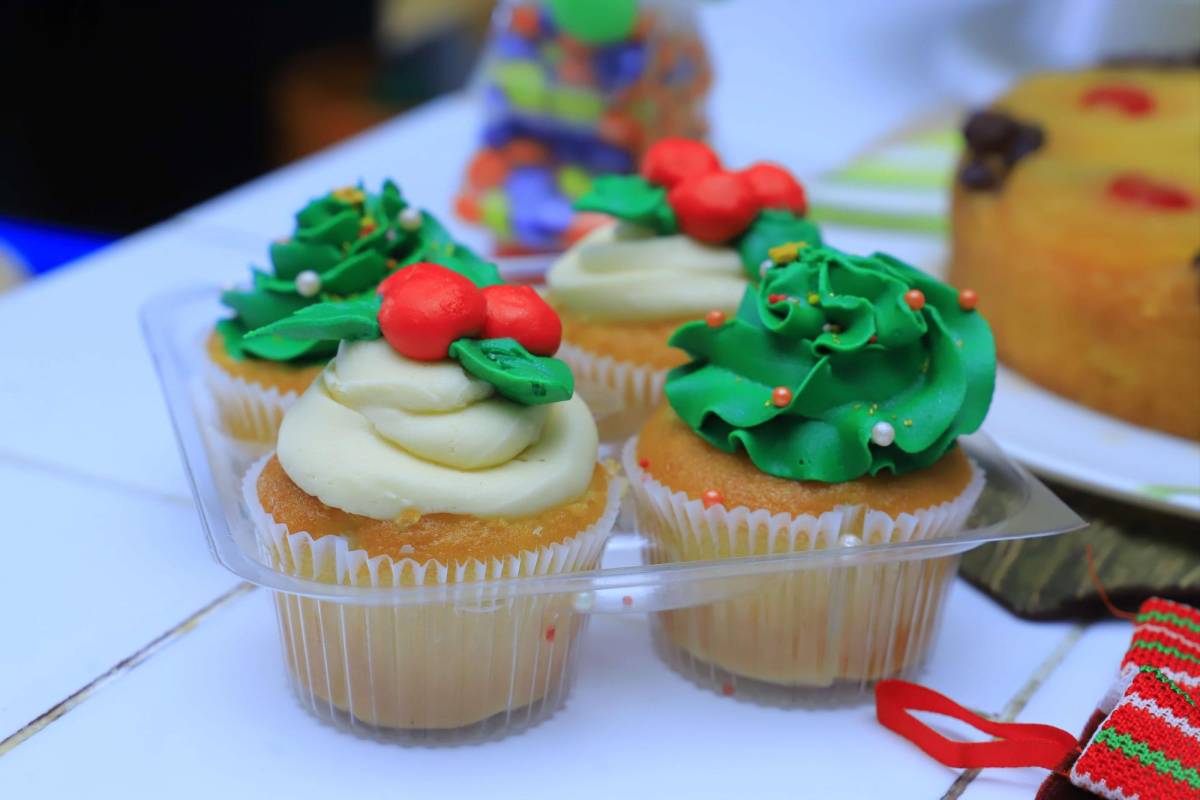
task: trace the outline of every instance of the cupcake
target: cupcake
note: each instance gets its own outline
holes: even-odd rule
[[[660,400],[667,370],[682,363],[682,356],[665,344],[672,330],[713,310],[732,314],[749,282],[757,282],[770,246],[793,241],[792,248],[821,243],[817,227],[805,219],[806,200],[803,188],[788,172],[773,164],[759,163],[737,172],[723,170],[716,155],[704,144],[686,139],[664,139],[647,151],[638,176],[597,177],[591,190],[575,203],[578,210],[610,214],[617,222],[595,230],[553,264],[547,274],[548,296],[564,321],[564,344],[560,355],[574,370],[579,389],[600,420],[602,439],[616,440],[634,433]]]
[[[370,294],[384,277],[400,266],[435,257],[495,284],[500,281],[495,269],[452,241],[435,218],[406,203],[395,183],[386,180],[379,194],[369,194],[360,187],[343,187],[310,202],[296,214],[296,230],[290,238],[273,243],[270,248],[271,273],[255,270],[250,287],[224,291],[220,301],[234,313],[218,322],[206,342],[206,382],[214,401],[220,428],[237,440],[268,444],[273,442],[283,411],[306,389],[336,350],[336,342],[264,336],[250,339],[246,334],[323,300]]]
[[[250,469],[243,483],[244,499],[253,521],[262,560],[272,568],[298,578],[371,590],[376,605],[275,595],[288,673],[303,705],[343,726],[384,734],[429,735],[435,731],[492,735],[552,713],[566,695],[574,649],[585,621],[565,594],[510,594],[494,580],[578,572],[594,568],[618,511],[621,483],[597,462],[597,433],[590,411],[573,392],[570,370],[554,354],[562,328],[553,310],[529,287],[494,285],[482,289],[454,271],[427,262],[404,267],[382,284],[378,297],[316,304],[247,337],[340,342],[332,361],[284,415],[275,451]],[[440,600],[424,596],[422,586],[442,592]]]
[[[666,378],[666,403],[625,447],[624,461],[636,498],[638,520],[650,543],[650,560],[661,563],[827,550],[950,536],[961,530],[984,485],[983,472],[956,446],[956,439],[979,428],[991,400],[995,371],[993,336],[968,293],[961,293],[885,254],[857,257],[826,248],[806,248],[766,271],[761,286],[747,290],[735,317],[713,316],[681,327],[669,340],[691,358]],[[956,561],[945,558],[803,568],[742,580],[727,600],[659,615],[659,643],[677,666],[692,667],[696,675],[723,676],[719,686],[729,692],[739,678],[790,687],[826,687],[839,682],[863,683],[900,673],[919,664],[928,647]]]

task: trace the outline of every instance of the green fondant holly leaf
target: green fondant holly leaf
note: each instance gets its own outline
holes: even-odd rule
[[[309,340],[291,339],[275,336],[269,336],[250,339],[248,333],[242,342],[242,348],[248,354],[258,358],[281,362],[291,362],[303,360],[316,360],[329,358],[336,353],[338,343],[322,340]]]
[[[820,231],[814,223],[783,210],[767,209],[762,211],[735,244],[745,271],[751,281],[757,283],[760,277],[760,266],[768,257],[769,249],[790,242],[804,242],[814,247],[822,244]]]
[[[574,206],[577,210],[605,213],[626,221],[648,228],[661,235],[671,235],[679,229],[674,212],[668,203],[666,191],[635,175],[604,175],[594,179],[591,190],[575,201]]]
[[[525,405],[546,404],[568,400],[573,394],[573,377],[567,365],[558,359],[534,356],[516,341],[510,338],[480,340],[460,339],[452,343],[448,354],[457,360],[468,373],[493,385],[502,396]]]
[[[271,338],[296,341],[329,341],[374,339],[381,335],[377,318],[382,298],[373,294],[368,297],[317,303],[301,309],[290,316],[249,332],[245,337],[245,347],[249,350],[252,343]]]

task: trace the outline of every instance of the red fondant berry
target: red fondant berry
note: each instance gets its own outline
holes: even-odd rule
[[[1144,176],[1132,173],[1126,173],[1116,177],[1108,184],[1108,192],[1114,198],[1127,203],[1165,210],[1186,210],[1196,206],[1196,198],[1188,192],[1180,188],[1152,180]]]
[[[772,293],[768,295],[768,303],[771,304],[787,301],[788,297],[786,294],[776,293]]]
[[[1146,91],[1136,86],[1115,84],[1097,86],[1086,92],[1081,98],[1081,103],[1084,107],[1107,106],[1116,108],[1123,113],[1130,116],[1139,116],[1147,114],[1153,111],[1155,107],[1154,98]]]
[[[640,458],[637,463],[641,469],[645,470],[649,469],[650,461],[646,458]]]
[[[904,294],[903,298],[905,303],[914,311],[919,311],[924,307],[926,300],[925,296],[921,290],[917,289],[911,289]]]
[[[725,323],[726,315],[723,311],[715,309],[707,312],[705,319],[707,325],[712,328],[719,328]]]
[[[770,162],[758,162],[741,171],[760,207],[787,210],[801,217],[807,210],[806,194],[801,184],[784,168]]]
[[[778,386],[773,389],[771,399],[772,403],[777,407],[781,408],[785,407],[791,403],[793,398],[793,394],[791,390],[784,386]]]
[[[459,338],[475,336],[483,329],[486,317],[486,305],[483,294],[470,280],[458,273],[434,263],[420,262],[399,270],[380,284],[379,291],[383,298],[378,317],[382,335],[394,349],[408,358],[429,361],[445,358],[451,343]]]
[[[869,344],[873,344],[878,342],[878,336],[873,334],[874,335],[871,335],[868,341]]]
[[[960,291],[958,297],[958,302],[961,309],[968,311],[974,310],[978,301],[977,293],[973,290],[968,288]]]
[[[562,335],[562,324],[558,315],[532,287],[515,285],[498,285],[485,288],[482,293],[486,304],[486,314],[482,338],[513,338],[532,354],[551,357],[560,347]]]
[[[644,155],[641,166],[641,174],[649,182],[670,189],[686,178],[718,171],[722,168],[718,157],[707,145],[694,140],[678,137],[671,137],[660,140],[650,147]]]
[[[760,209],[745,179],[736,173],[714,172],[685,179],[669,191],[668,201],[675,213],[681,231],[694,239],[711,244],[724,243],[741,234],[756,217]]]
[[[723,495],[717,489],[708,489],[703,492],[701,498],[704,507],[708,508],[714,505],[723,504],[724,500]]]

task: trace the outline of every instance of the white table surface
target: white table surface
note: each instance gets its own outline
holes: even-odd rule
[[[0,797],[281,797],[412,796],[425,791],[448,797],[799,797],[1029,798],[1045,774],[1040,770],[987,770],[969,782],[878,725],[870,706],[824,711],[775,710],[704,693],[657,662],[642,618],[598,616],[588,629],[578,683],[565,708],[544,724],[508,740],[462,749],[405,749],[359,740],[320,725],[301,711],[286,688],[276,626],[264,592],[242,585],[208,557],[155,378],[139,332],[135,311],[148,296],[169,287],[240,280],[305,199],[343,183],[395,174],[410,197],[446,219],[457,175],[475,134],[476,108],[467,98],[451,97],[251,183],[0,298],[0,498],[6,570],[0,585]],[[835,53],[827,43],[799,48],[796,38],[819,43],[852,12],[830,9],[817,23],[746,27],[745,10],[775,18],[795,11],[783,1],[709,6],[704,19],[722,76],[713,101],[718,141],[733,164],[769,154],[807,175],[839,163],[917,112],[934,107],[946,91],[905,59],[896,69],[896,35],[914,36],[919,16],[946,5],[929,1],[909,7],[903,26],[885,4],[862,22],[842,81],[766,81],[775,53],[786,52],[800,74],[828,75]],[[1030,623],[1017,619],[960,581],[954,588],[942,631],[922,682],[979,711],[1078,729],[1101,697],[1129,638],[1127,624]],[[889,237],[886,247],[913,258],[932,245],[919,237]],[[862,233],[833,230],[831,240],[861,241]],[[846,113],[845,96],[875,97]]]

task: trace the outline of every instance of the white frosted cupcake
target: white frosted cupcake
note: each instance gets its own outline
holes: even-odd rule
[[[600,421],[602,440],[621,440],[637,430],[660,400],[667,370],[683,361],[665,342],[680,324],[714,313],[733,314],[749,281],[756,281],[770,246],[787,242],[820,244],[818,229],[802,217],[807,207],[803,189],[784,169],[763,162],[737,172],[723,170],[715,154],[701,143],[683,139],[665,139],[648,150],[639,176],[608,176],[596,179],[592,190],[575,204],[581,210],[609,213],[619,221],[592,232],[552,265],[547,275],[548,296],[563,318],[564,331],[563,359],[573,368],[579,389]]]
[[[517,718],[533,722],[557,708],[567,691],[575,642],[585,621],[562,595],[505,596],[483,582],[594,569],[617,512],[621,483],[597,462],[597,434],[589,409],[571,393],[570,372],[550,355],[557,346],[557,318],[530,288],[496,285],[479,288],[455,272],[428,263],[402,269],[381,286],[381,299],[315,306],[268,328],[267,333],[343,340],[333,361],[284,416],[275,453],[252,468],[243,485],[263,558],[272,567],[295,577],[395,592],[397,600],[418,587],[480,585],[473,608],[444,603],[368,607],[279,594],[277,603],[288,667],[301,701],[322,716],[371,730],[431,731],[491,724],[498,733]]]

